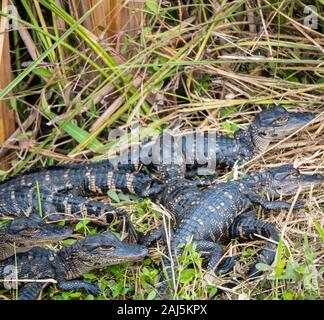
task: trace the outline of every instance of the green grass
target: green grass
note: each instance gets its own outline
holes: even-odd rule
[[[0,171],[0,177],[4,178],[32,167],[77,160],[98,159],[111,155],[129,139],[132,126],[140,124],[141,139],[156,134],[168,126],[186,131],[194,128],[215,130],[231,136],[238,128],[245,128],[258,111],[274,103],[280,103],[292,110],[314,111],[319,116],[324,112],[323,23],[323,1],[262,1],[260,8],[249,6],[247,0],[233,1],[221,0],[221,10],[213,5],[214,1],[188,1],[180,7],[177,1],[171,1],[171,7],[162,7],[157,0],[147,0],[142,10],[147,24],[133,36],[126,34],[119,52],[113,49],[112,39],[100,39],[86,30],[82,22],[91,14],[91,10],[77,20],[68,5],[63,9],[50,0],[28,1],[12,1],[18,6],[19,18],[12,16],[30,36],[22,37],[21,30],[11,30],[12,66],[14,78],[11,83],[0,92],[0,99],[7,99],[16,112],[21,125],[34,116],[34,121],[21,131],[9,148],[15,153],[9,160],[12,166],[8,171]],[[217,278],[206,273],[205,264],[193,248],[188,248],[179,262],[181,274],[174,297],[188,299],[323,299],[323,286],[315,282],[323,276],[322,254],[323,238],[323,195],[321,191],[302,195],[307,203],[307,210],[291,214],[287,222],[284,211],[267,216],[262,212],[262,217],[274,223],[282,235],[275,266],[261,266],[265,271],[265,277],[254,281],[240,280],[234,289],[226,289],[226,283],[245,272],[262,243],[240,244],[234,240],[224,245],[226,255],[237,253],[241,256],[233,272]],[[161,272],[159,265],[164,248],[163,242],[151,248],[149,257],[141,264],[113,266],[85,276],[88,281],[100,280],[102,293],[99,297],[73,292],[62,292],[54,286],[44,292],[43,299],[154,299]],[[263,163],[269,164],[307,159],[303,166],[311,171],[322,168],[323,155],[320,141],[324,138],[320,117],[311,129],[288,141],[294,144],[276,148],[264,155],[262,161],[253,161],[245,169],[259,169]],[[141,200],[136,197],[109,191],[106,199],[130,210],[135,227],[141,231],[153,230],[163,223],[163,210],[157,210],[149,199]],[[305,4],[314,4],[318,9],[318,29],[313,31],[303,27]],[[75,225],[75,233],[84,236],[98,231],[85,219]],[[129,130],[122,140],[108,138],[119,127]],[[0,295],[15,298],[15,293],[0,289]],[[69,239],[58,246],[71,244],[74,240]],[[64,30],[60,29],[58,19],[65,25]],[[110,115],[104,114],[110,108]],[[115,231],[115,225],[109,229]]]

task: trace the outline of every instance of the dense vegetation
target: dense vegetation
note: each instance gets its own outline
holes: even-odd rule
[[[77,21],[70,0],[61,8],[52,0],[19,0],[14,2],[18,9],[19,19],[13,13],[10,17],[15,27],[10,33],[11,55],[14,80],[0,94],[0,100],[9,95],[10,106],[17,112],[18,134],[6,144],[13,152],[7,155],[0,151],[3,161],[9,161],[12,168],[0,172],[2,179],[33,167],[73,161],[97,160],[114,154],[120,141],[108,138],[114,128],[123,128],[130,132],[137,124],[143,129],[142,140],[147,134],[156,135],[165,128],[213,130],[229,135],[239,128],[245,128],[256,113],[274,103],[281,104],[292,110],[316,112],[317,120],[305,130],[287,141],[282,141],[261,157],[237,169],[241,172],[258,169],[266,164],[285,163],[299,163],[304,171],[323,171],[323,121],[324,107],[323,54],[324,50],[323,23],[323,1],[272,1],[262,0],[214,1],[210,0],[170,1],[146,0],[141,14],[146,24],[135,35],[97,37],[81,25],[90,14],[90,10]],[[217,278],[205,272],[205,266],[199,255],[189,248],[180,259],[181,276],[175,297],[190,299],[323,299],[323,254],[324,228],[323,210],[324,196],[322,190],[300,195],[307,203],[306,208],[295,212],[280,211],[269,216],[260,210],[259,215],[275,224],[281,235],[276,262],[273,267],[263,266],[266,276],[251,282],[241,280],[234,289],[225,288],[227,281],[245,272],[262,242],[243,244],[233,240],[226,247],[226,255],[241,254],[233,272]],[[159,266],[164,246],[162,242],[150,250],[150,254],[143,264],[119,265],[85,275],[88,280],[100,279],[102,294],[98,299],[154,299],[161,271]],[[129,211],[138,230],[148,232],[163,223],[164,210],[148,200],[110,191],[106,200],[117,203]],[[42,294],[44,299],[96,299],[80,292],[63,292],[52,286]],[[75,232],[81,236],[98,231],[84,220],[75,225]],[[312,28],[305,26],[309,14],[315,15],[317,24]],[[0,289],[0,295],[9,298],[16,297],[14,292]],[[67,245],[76,240],[68,239],[57,246]],[[120,40],[118,49],[112,47],[116,40]],[[230,173],[220,180],[232,177]],[[311,11],[304,8],[312,4]]]

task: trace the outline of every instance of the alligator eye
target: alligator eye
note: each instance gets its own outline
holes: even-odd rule
[[[294,178],[296,178],[300,177],[300,173],[296,171],[297,172],[293,172],[290,176]]]
[[[274,123],[272,124],[278,125],[282,125],[286,123],[288,121],[289,117],[287,116],[283,116],[281,117],[280,117],[272,122]]]
[[[29,229],[23,230],[24,235],[25,234],[34,234],[40,231],[39,230],[38,228],[27,228]]]
[[[107,251],[105,252],[110,251],[114,251],[115,249],[115,247],[113,246],[100,246],[99,249],[103,251]]]

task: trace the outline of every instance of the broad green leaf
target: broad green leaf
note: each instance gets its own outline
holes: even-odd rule
[[[318,221],[315,221],[314,223],[317,230],[322,240],[324,241],[324,229],[323,229]]]
[[[146,6],[149,10],[150,11],[156,15],[157,15],[159,11],[158,0],[146,0],[145,2]]]
[[[180,282],[183,283],[187,283],[189,282],[194,278],[195,274],[195,270],[193,269],[186,269],[182,271],[180,277]]]
[[[76,241],[76,239],[66,239],[61,242],[65,245],[71,245],[75,243]]]
[[[147,299],[148,300],[154,300],[156,296],[156,292],[154,291],[152,291],[148,294]]]
[[[113,200],[118,203],[121,201],[117,193],[115,193],[117,192],[113,190],[109,190],[107,193],[109,197]]]
[[[88,219],[84,219],[80,221],[76,224],[75,229],[75,231],[78,231],[85,228],[85,226],[91,221]]]
[[[37,75],[41,77],[49,78],[53,76],[52,72],[48,69],[43,67],[40,67],[33,69],[32,72]]]

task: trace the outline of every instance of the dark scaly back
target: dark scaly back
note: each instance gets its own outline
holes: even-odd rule
[[[70,194],[60,193],[53,193],[50,189],[42,188],[39,194],[36,188],[27,188],[22,190],[11,191],[8,200],[8,196],[0,192],[0,215],[5,216],[15,216],[19,217],[30,216],[42,217],[51,221],[72,220],[77,220],[87,218],[91,219],[93,222],[104,225],[110,224],[118,218],[124,217],[126,220],[128,216],[127,211],[101,201],[88,199]],[[43,206],[40,209],[39,205],[39,200]]]
[[[190,205],[190,202],[194,199],[200,191],[196,183],[184,178],[185,174],[185,167],[184,158],[179,145],[179,137],[174,137],[166,133],[159,138],[159,142],[162,147],[162,152],[158,151],[158,165],[157,165],[159,176],[163,184],[162,191],[154,197],[154,200],[161,204],[173,214],[174,214],[177,221],[181,218],[184,208]]]
[[[67,185],[75,185],[82,179],[85,173],[91,170],[98,169],[104,171],[118,171],[135,172],[137,168],[131,164],[115,163],[108,159],[91,163],[71,163],[31,169],[16,176],[11,177],[1,182],[0,187],[2,189],[14,189],[26,186],[30,187],[36,185],[36,180],[41,185],[45,185],[54,189],[62,184]]]
[[[0,279],[5,279],[9,277],[14,275],[16,269],[18,274],[19,279],[44,279],[55,278],[55,271],[53,267],[57,258],[56,253],[50,250],[45,249],[41,248],[35,248],[25,253],[21,253],[14,257],[1,261],[0,262]]]
[[[107,171],[102,169],[94,168],[85,173],[82,183],[83,192],[87,194],[104,194],[110,190],[118,190],[136,195],[143,196],[148,196],[151,192],[155,193],[159,191],[158,186],[158,181],[157,181],[142,173],[132,173],[124,171],[118,170],[113,170]],[[157,183],[156,184],[156,189],[152,187],[153,182]]]

